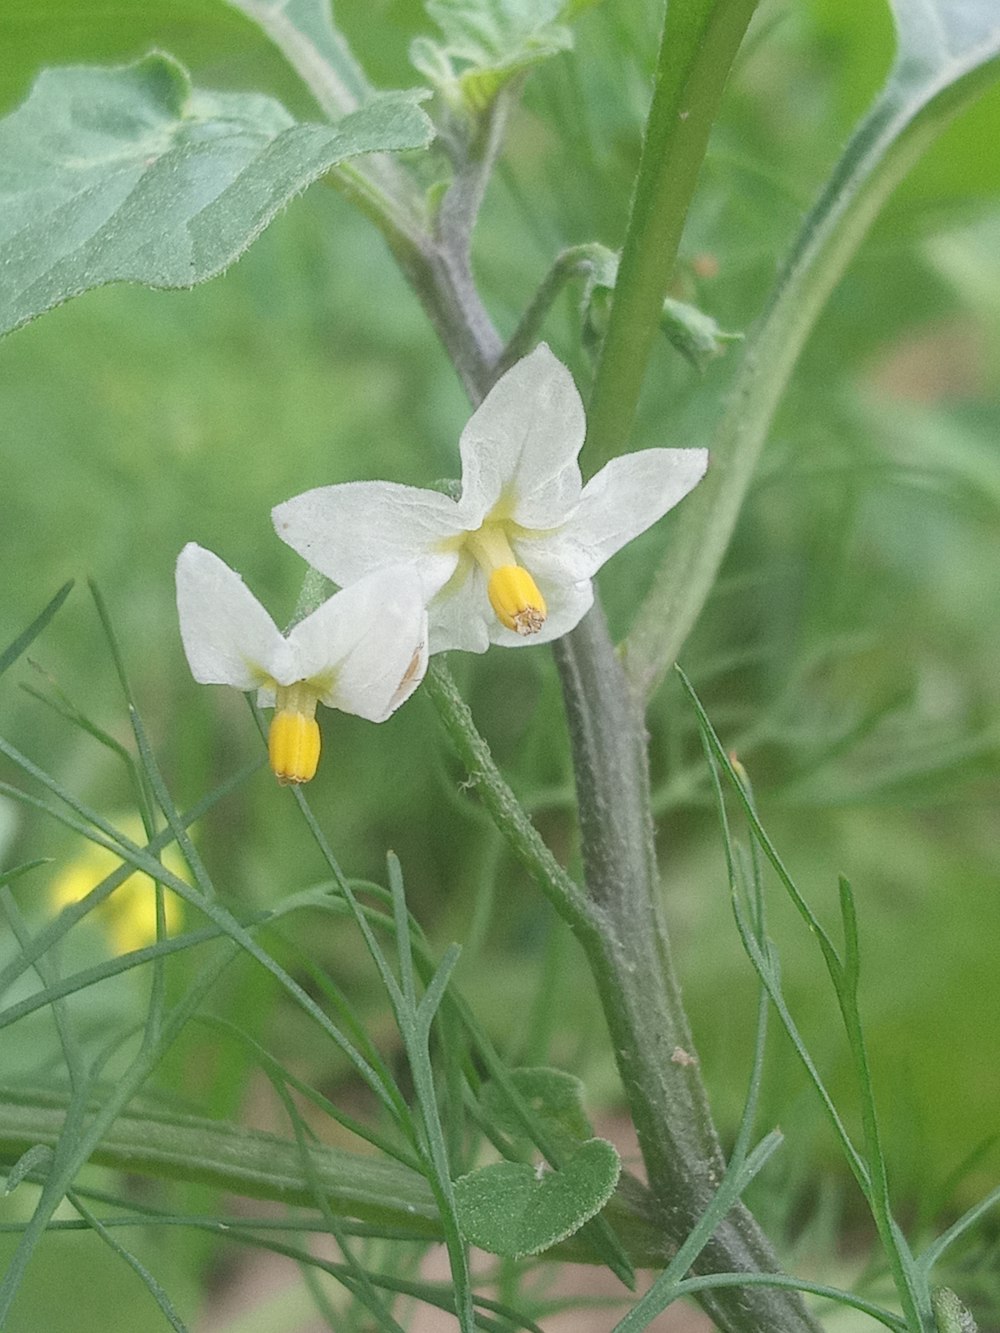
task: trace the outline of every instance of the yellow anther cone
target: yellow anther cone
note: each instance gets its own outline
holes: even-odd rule
[[[529,636],[538,632],[545,622],[547,610],[545,601],[530,573],[520,565],[512,564],[502,566],[494,570],[490,576],[488,584],[489,600],[498,618],[505,627],[523,636]]]
[[[315,719],[293,709],[277,709],[269,729],[268,744],[270,765],[281,785],[304,783],[312,779],[317,769],[320,754],[321,740],[319,726]]]

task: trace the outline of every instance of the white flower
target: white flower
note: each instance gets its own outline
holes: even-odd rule
[[[592,577],[606,560],[683,498],[701,480],[708,462],[704,449],[652,449],[615,458],[584,486],[577,461],[585,433],[584,408],[569,372],[543,344],[503,375],[471,418],[461,436],[462,488],[458,501],[443,494],[385,482],[355,482],[313,489],[278,506],[272,513],[278,535],[323,573],[342,586],[389,565],[409,564],[419,572],[428,605],[431,653],[455,647],[481,653],[493,642],[509,646],[550,641],[570,631],[581,619],[593,601]]]
[[[384,720],[414,691],[424,676],[427,659],[427,624],[419,578],[413,569],[386,568],[337,593],[283,635],[237,573],[211,552],[190,542],[179,555],[176,571],[177,600],[183,646],[197,682],[227,684],[244,691],[258,689],[258,703],[276,708],[269,732],[270,763],[280,783],[309,781],[317,769],[321,737],[315,715],[317,701],[377,723]]]

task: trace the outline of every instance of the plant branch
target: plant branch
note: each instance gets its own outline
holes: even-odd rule
[[[432,661],[425,680],[425,686],[453,745],[495,823],[528,873],[563,918],[577,931],[592,930],[594,923],[581,890],[551,853],[497,767],[486,743],[476,727],[469,709],[462,698],[447,667],[439,659]]]
[[[660,883],[650,810],[643,705],[630,688],[597,606],[575,630],[554,645],[565,696],[573,751],[587,891],[600,926],[581,937],[599,992],[623,1086],[635,1124],[651,1190],[662,1208],[664,1232],[676,1245],[683,1243],[709,1205],[725,1169],[672,962],[669,938],[660,908]],[[781,1288],[705,1289],[700,1300],[723,1333],[800,1333],[817,1328],[798,1297]],[[700,1254],[695,1268],[702,1273],[728,1271],[771,1272],[779,1268],[775,1256],[754,1218],[742,1203],[736,1203]]]
[[[799,356],[830,295],[888,196],[956,113],[976,99],[1000,71],[1000,57],[978,65],[975,50],[964,63],[905,98],[898,87],[908,70],[905,60],[897,64],[897,74],[855,133],[795,242],[769,304],[747,341],[730,399],[711,444],[709,473],[677,514],[659,570],[625,644],[625,667],[634,686],[648,697],[673,664],[710,593],[733,532],[773,418]]]
[[[588,415],[588,435],[584,456],[591,472],[624,450],[629,438],[648,361],[673,272],[681,234],[728,74],[758,0],[670,0],[666,13],[654,91],[606,335],[598,363]]]

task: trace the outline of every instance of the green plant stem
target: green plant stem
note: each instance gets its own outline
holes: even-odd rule
[[[493,817],[523,861],[584,942],[602,1001],[624,1087],[638,1130],[651,1188],[662,1205],[665,1234],[679,1246],[708,1205],[725,1169],[696,1061],[685,1058],[693,1049],[659,906],[659,885],[650,813],[645,735],[641,703],[631,692],[597,608],[557,648],[574,740],[574,762],[581,813],[587,899],[562,871],[503,782],[451,681],[436,664],[428,674],[428,688]],[[655,333],[682,226],[725,78],[754,7],[753,0],[672,0],[668,10],[657,86],[615,303],[601,367],[597,428],[590,436],[592,461],[619,451],[629,433],[649,348]],[[468,246],[475,211],[457,209],[432,244],[387,236],[450,355],[475,406],[497,379],[503,348],[473,283]],[[706,1293],[701,1299],[723,1333],[802,1333],[816,1328],[796,1293],[749,1287]],[[738,1203],[699,1257],[701,1271],[769,1271],[777,1266],[769,1244],[749,1212]],[[483,182],[498,145],[493,141],[473,169]]]
[[[597,914],[598,928],[581,936],[601,999],[651,1187],[662,1208],[666,1235],[680,1245],[709,1205],[725,1169],[671,959],[669,940],[660,905],[659,875],[651,821],[642,701],[631,692],[598,608],[594,609],[574,632],[556,643],[555,650],[565,694],[576,776],[582,844],[589,899]],[[777,1333],[817,1329],[797,1296],[782,1288],[708,1289],[700,1297],[707,1311],[724,1333]],[[736,1204],[700,1254],[696,1266],[698,1272],[776,1271],[777,1259],[755,1220],[742,1203]]]
[[[546,316],[565,285],[575,277],[593,272],[601,257],[609,254],[605,246],[595,243],[584,243],[564,249],[557,257],[536,292],[504,349],[497,371],[500,375],[532,350]]]
[[[641,607],[625,645],[626,670],[635,687],[648,697],[672,666],[711,591],[757,465],[770,425],[800,354],[831,293],[889,195],[955,114],[976,99],[1000,70],[1000,60],[995,59],[948,83],[944,78],[931,85],[920,108],[899,104],[892,81],[855,133],[800,232],[769,303],[748,339],[728,404],[711,443],[708,475],[677,513],[654,584]]]
[[[560,914],[577,933],[594,930],[594,921],[579,887],[555,859],[497,767],[486,743],[476,728],[470,711],[462,698],[447,667],[438,659],[431,662],[424,686],[436,708],[443,725],[464,766],[475,784],[487,809],[526,871]]]
[[[671,0],[667,6],[654,91],[606,335],[598,363],[588,414],[588,433],[584,457],[591,472],[624,451],[629,438],[648,361],[673,272],[682,231],[728,74],[758,0]]]
[[[351,164],[330,174],[328,179],[359,207],[381,231],[393,255],[414,290],[473,403],[480,402],[497,377],[503,345],[477,290],[472,271],[471,238],[480,206],[501,144],[506,120],[522,81],[516,79],[495,101],[455,161],[453,179],[442,199],[432,227],[394,192],[382,190]]]
[[[310,1145],[310,1180],[304,1171],[300,1144],[278,1136],[221,1121],[145,1111],[120,1113],[90,1150],[89,1161],[123,1172],[157,1178],[180,1178],[251,1198],[307,1208],[315,1207],[317,1184],[330,1208],[343,1218],[359,1219],[404,1240],[442,1240],[444,1232],[431,1186],[422,1174],[400,1163],[318,1144]],[[0,1088],[0,1161],[12,1164],[37,1145],[56,1147],[66,1129],[68,1098],[45,1092]],[[660,1266],[665,1260],[661,1234],[649,1213],[647,1202],[626,1185],[606,1207],[636,1266]],[[553,1249],[546,1257],[589,1263],[602,1262],[581,1234]],[[314,1229],[328,1229],[320,1219]]]

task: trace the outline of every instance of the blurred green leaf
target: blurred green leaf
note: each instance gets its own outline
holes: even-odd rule
[[[554,1141],[563,1149],[570,1148],[593,1136],[593,1129],[583,1108],[583,1082],[575,1076],[553,1067],[510,1069],[509,1076],[517,1091]],[[484,1107],[491,1115],[495,1124],[512,1137],[519,1139],[527,1139],[524,1123],[500,1087],[492,1082],[483,1086],[482,1097]]]
[[[603,1207],[613,1193],[620,1171],[619,1157],[613,1146],[603,1139],[592,1139],[583,1144],[557,1172],[546,1167],[503,1161],[476,1170],[454,1182],[459,1220],[467,1240],[490,1252],[514,1258],[541,1252],[574,1233]]]
[[[486,108],[505,84],[518,73],[571,46],[571,35],[561,21],[581,6],[557,0],[428,0],[427,11],[444,34],[443,44],[421,36],[411,44],[411,61],[442,93],[448,102],[477,112]]]
[[[25,105],[0,124],[0,195],[5,205],[0,226],[0,262],[5,270],[0,292],[0,332],[7,332],[71,296],[115,280],[132,280],[158,287],[187,287],[217,275],[238,257],[288,200],[337,163],[362,153],[420,147],[430,140],[430,125],[409,96],[389,94],[331,126],[296,123],[276,100],[257,94],[210,93],[193,89],[185,69],[168,56],[154,53],[132,66],[111,70],[73,68],[42,73]]]
[[[73,584],[71,581],[64,584],[26,630],[0,653],[0,674],[7,670],[20,657],[43,630],[62,605],[72,588]]]

